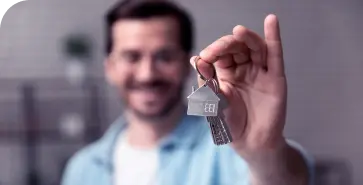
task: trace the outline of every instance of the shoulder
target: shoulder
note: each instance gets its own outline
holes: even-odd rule
[[[78,184],[82,183],[82,178],[87,174],[83,174],[87,171],[84,169],[88,169],[96,162],[94,156],[98,148],[100,148],[100,147],[97,141],[83,148],[74,154],[68,161],[63,172],[62,183],[60,184],[65,185]]]
[[[67,167],[75,167],[79,166],[79,164],[89,163],[97,150],[99,147],[97,142],[90,144],[78,151],[68,160]]]
[[[114,122],[102,137],[98,140],[88,145],[77,152],[69,159],[65,167],[63,174],[62,181],[61,185],[86,184],[101,184],[97,182],[104,180],[108,177],[108,172],[112,169],[111,158],[114,143],[117,138],[119,134],[123,129],[125,125],[122,120],[124,118],[120,117],[119,119]]]

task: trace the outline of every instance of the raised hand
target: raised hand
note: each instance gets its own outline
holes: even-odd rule
[[[233,140],[232,145],[240,155],[248,159],[282,147],[286,144],[283,135],[283,130],[285,122],[286,110],[287,87],[284,70],[283,54],[278,20],[275,15],[268,15],[265,20],[264,27],[265,39],[254,32],[242,26],[236,26],[233,30],[233,34],[224,36],[214,42],[200,52],[200,58],[192,57],[190,62],[193,66],[198,68],[199,72],[206,78],[211,78],[215,70],[221,93],[225,96],[228,102],[228,106],[224,111],[225,119],[230,129]],[[198,78],[199,85],[205,84],[203,80]]]

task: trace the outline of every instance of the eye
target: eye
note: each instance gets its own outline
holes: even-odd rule
[[[162,50],[160,51],[155,53],[154,58],[155,61],[168,63],[174,61],[175,61],[176,57],[176,56],[175,52],[173,52],[170,50]]]
[[[134,63],[139,61],[141,56],[140,52],[134,51],[126,51],[122,53],[121,56],[121,61],[123,62]]]

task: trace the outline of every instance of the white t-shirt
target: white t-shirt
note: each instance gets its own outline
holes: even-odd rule
[[[120,134],[115,146],[114,161],[115,166],[114,177],[114,185],[157,185],[157,174],[159,162],[159,153],[157,148],[137,148],[132,146],[128,143],[127,134]]]

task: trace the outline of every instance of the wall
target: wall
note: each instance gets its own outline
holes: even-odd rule
[[[289,84],[288,123],[286,127],[286,135],[298,141],[318,158],[340,158],[349,161],[354,172],[353,176],[354,184],[358,185],[363,183],[363,178],[360,174],[363,169],[363,148],[358,143],[363,140],[362,130],[363,88],[361,81],[363,77],[363,60],[361,55],[363,38],[361,34],[363,27],[361,23],[363,2],[358,0],[304,1],[272,0],[232,0],[228,1],[208,0],[207,5],[204,1],[186,0],[178,0],[181,4],[187,7],[194,14],[197,25],[197,43],[196,52],[222,35],[231,33],[231,29],[237,24],[242,24],[263,35],[263,19],[269,13],[275,13],[280,17],[284,48],[287,75]],[[92,35],[95,39],[96,47],[96,55],[93,61],[92,73],[98,76],[102,76],[102,16],[106,8],[116,0],[93,1],[83,0],[30,0],[13,7],[6,15],[0,28],[0,78],[37,78],[62,76],[63,58],[58,51],[58,42],[67,32],[81,29]],[[118,113],[118,105],[110,104],[110,117],[115,117]],[[0,174],[5,174],[4,169],[0,169]],[[115,98],[114,94],[110,94],[111,99]]]
[[[102,38],[101,33],[103,28],[101,16],[108,4],[98,1],[90,1],[52,0],[31,0],[24,2],[18,3],[6,14],[2,23],[0,33],[1,39],[8,42],[2,42],[1,56],[0,67],[1,65],[0,77],[12,78],[33,77],[51,77],[63,75],[63,70],[54,70],[64,68],[64,64],[66,60],[59,51],[61,39],[69,32],[76,32],[80,31],[90,35],[94,38],[95,48],[94,47],[95,54],[94,58],[91,62],[97,67],[101,67],[102,55]],[[80,8],[86,11],[79,12]],[[97,74],[101,74],[99,70]]]

